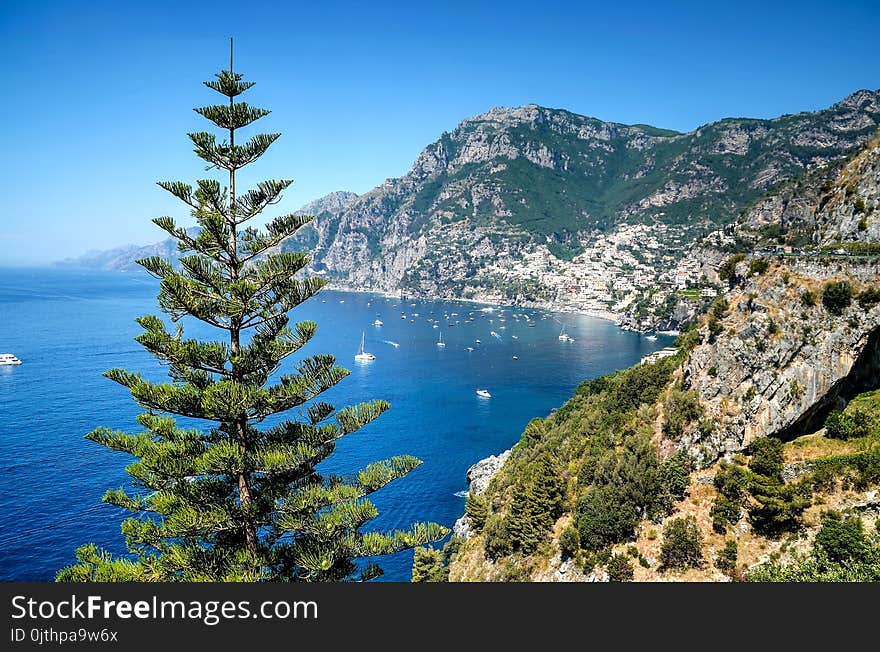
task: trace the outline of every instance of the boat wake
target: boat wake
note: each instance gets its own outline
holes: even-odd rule
[[[459,491],[454,493],[455,496],[461,498],[465,498],[469,492],[466,490],[462,490],[464,491]]]
[[[389,340],[382,340],[382,342],[390,345],[396,348],[398,348],[400,344]]]

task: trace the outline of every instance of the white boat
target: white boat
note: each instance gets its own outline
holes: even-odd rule
[[[15,365],[19,365],[23,363],[18,359],[15,355],[8,353],[0,354],[0,366]]]
[[[469,347],[471,346],[467,347],[466,346],[466,350],[469,352],[472,352],[474,349],[474,347]]]
[[[383,323],[381,320],[377,319],[373,322],[373,325],[378,327],[383,325]]]
[[[479,389],[475,391],[477,395],[484,398],[491,398],[491,395],[488,390],[484,389]]]
[[[477,339],[475,341],[476,344],[481,344],[481,340]]]
[[[500,335],[495,331],[490,331],[490,335],[497,338]]]
[[[513,360],[517,360],[519,359],[517,355],[513,355],[512,358]]]
[[[655,335],[649,335],[644,339],[651,341],[655,341],[657,340],[657,336]]]
[[[362,331],[362,339],[359,351],[355,356],[355,361],[371,361],[376,359],[376,356],[364,350],[365,339],[365,335]]]
[[[442,337],[442,331],[440,331],[439,335],[439,339],[437,343],[435,344],[439,347],[444,347],[447,345],[443,342]]]
[[[565,332],[565,326],[564,324],[558,337],[560,341],[572,342],[574,341],[572,337],[566,333]]]
[[[519,336],[515,335],[510,336],[513,338],[511,339],[518,339],[518,337]]]

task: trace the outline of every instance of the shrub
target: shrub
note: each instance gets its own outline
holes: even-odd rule
[[[868,411],[860,408],[855,408],[843,412],[839,411],[830,412],[825,422],[826,436],[831,438],[845,440],[869,436],[880,431],[880,420]]]
[[[843,562],[860,559],[870,550],[870,544],[865,534],[862,520],[855,516],[844,516],[834,511],[829,511],[822,514],[822,525],[814,540],[814,546],[826,554],[829,559],[834,562]]]
[[[863,215],[860,219],[857,225],[857,227],[860,232],[864,232],[867,231],[868,227],[867,220],[866,216]]]
[[[798,528],[803,511],[811,504],[810,492],[806,484],[785,485],[759,476],[753,478],[750,491],[755,503],[749,510],[749,516],[754,530],[758,533],[765,536],[777,536],[783,532],[792,531]]]
[[[495,559],[511,554],[513,551],[513,543],[507,527],[506,518],[499,514],[494,514],[487,519],[484,529],[485,541],[484,547],[485,551],[490,558]]]
[[[714,486],[718,492],[716,496],[710,511],[714,531],[722,534],[726,532],[728,525],[732,525],[738,522],[741,516],[743,503],[748,489],[749,479],[748,471],[738,464],[732,464],[722,461],[714,479]]]
[[[468,493],[465,503],[465,513],[468,517],[470,523],[477,532],[483,529],[488,516],[489,508],[488,502],[485,497],[477,495],[472,493]]]
[[[716,366],[712,366],[707,370],[707,374],[711,377],[717,377],[717,372],[718,374],[717,368]]]
[[[803,304],[808,307],[812,307],[816,305],[816,295],[812,290],[806,289],[801,293],[800,297]]]
[[[744,253],[737,253],[727,258],[719,268],[718,272],[720,280],[727,280],[732,284],[735,278],[735,267],[747,257]]]
[[[684,498],[690,481],[690,473],[693,469],[693,462],[686,452],[681,451],[668,457],[660,464],[658,471],[659,495],[657,501],[657,512],[668,512],[676,503]]]
[[[562,532],[559,539],[559,546],[562,559],[568,559],[574,557],[580,549],[580,537],[577,528],[572,525],[568,525]]]
[[[593,487],[579,501],[577,509],[578,518],[577,523],[582,547],[588,550],[596,551],[623,540],[632,535],[640,517],[635,505],[631,502],[620,488],[613,485]]]
[[[750,261],[749,268],[749,274],[755,274],[760,275],[765,273],[769,268],[769,261],[764,258],[754,258]]]
[[[857,296],[857,300],[861,308],[867,310],[880,303],[880,289],[872,287],[863,291]]]
[[[712,520],[712,527],[714,531],[720,534],[725,534],[729,525],[735,524],[740,518],[742,510],[741,503],[730,499],[720,494],[716,496],[710,509],[710,516]]]
[[[718,554],[715,564],[717,568],[729,576],[736,570],[738,559],[738,549],[737,542],[731,538],[725,541],[724,547]]]
[[[779,327],[777,323],[771,318],[768,323],[768,334],[773,335],[779,332]]]
[[[692,391],[683,390],[678,387],[674,387],[670,390],[664,405],[665,421],[663,427],[664,433],[675,441],[679,440],[685,433],[690,425],[696,421],[702,416],[703,412],[696,393]]]
[[[863,213],[866,207],[864,199],[861,197],[857,197],[853,203],[854,213]],[[862,230],[867,230],[865,229],[859,229]]]
[[[634,571],[633,566],[629,559],[626,555],[622,555],[614,554],[608,562],[606,567],[610,582],[621,582],[632,581],[634,577]]]
[[[783,457],[783,442],[777,438],[769,437],[762,437],[755,440],[749,447],[748,452],[752,456],[748,466],[752,472],[765,477],[778,483],[782,483]]]
[[[700,566],[703,560],[702,549],[702,538],[694,516],[688,516],[683,518],[672,519],[663,529],[663,541],[661,547],[661,562],[663,567],[681,569]]]
[[[428,547],[416,547],[414,550],[414,560],[412,570],[412,582],[444,582],[448,581],[449,568],[444,563],[444,554],[439,550]]]
[[[839,281],[837,282],[828,282],[823,286],[822,297],[823,306],[833,315],[841,315],[846,308],[850,305],[853,294],[853,290],[851,284],[846,281]]]

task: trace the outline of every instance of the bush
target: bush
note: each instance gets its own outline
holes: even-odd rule
[[[577,525],[580,537],[581,546],[588,550],[597,551],[627,538],[633,534],[640,517],[634,505],[619,487],[608,485],[591,488],[579,501],[577,508]]]
[[[683,390],[678,387],[674,387],[670,390],[664,405],[664,411],[665,419],[663,427],[664,433],[672,439],[676,441],[680,440],[690,425],[702,417],[703,411],[695,392]]]
[[[782,483],[783,457],[783,442],[777,438],[769,437],[762,437],[755,440],[749,447],[748,452],[752,456],[748,466],[753,473],[763,476],[778,483]]]
[[[673,568],[682,569],[692,567],[698,567],[703,563],[702,547],[703,543],[699,528],[693,515],[682,518],[674,518],[663,528],[663,541],[661,547],[661,563],[664,568]]]
[[[769,261],[764,258],[755,258],[750,261],[749,268],[749,273],[754,275],[755,274],[760,275],[765,273],[769,268]]]
[[[726,259],[719,268],[718,272],[720,280],[728,280],[732,286],[735,277],[735,267],[747,257],[744,253],[737,253]]]
[[[482,530],[488,517],[489,507],[488,502],[485,497],[477,495],[472,493],[468,493],[465,503],[465,513],[468,517],[470,523],[477,532]]]
[[[825,421],[826,435],[831,438],[845,440],[864,437],[880,432],[880,420],[869,412],[860,408],[855,408],[845,411],[831,411]]]
[[[845,562],[862,558],[867,554],[870,548],[870,544],[864,532],[864,527],[861,519],[855,516],[843,516],[839,512],[829,511],[822,514],[822,525],[814,540],[814,546],[823,552],[832,562]]]
[[[717,568],[729,576],[736,570],[738,559],[738,549],[737,542],[732,539],[727,539],[725,543],[724,547],[718,555],[715,564]]]
[[[684,498],[690,481],[690,474],[693,469],[692,459],[683,450],[675,454],[667,457],[660,465],[658,470],[659,494],[657,501],[657,511],[665,513],[669,511],[675,504]]]
[[[860,219],[857,225],[858,230],[862,232],[867,231],[868,227],[867,218],[863,215]]]
[[[505,517],[499,514],[493,514],[487,520],[484,529],[485,540],[484,549],[488,556],[492,559],[496,559],[513,553],[513,543],[507,525]]]
[[[828,282],[823,286],[822,297],[823,306],[833,315],[841,315],[851,302],[853,294],[853,290],[851,284],[846,281],[840,281],[836,282]]]
[[[610,582],[621,582],[632,581],[634,577],[634,569],[632,564],[627,556],[614,554],[608,562],[606,567]]]
[[[756,503],[749,509],[749,516],[754,530],[764,536],[777,536],[784,532],[796,530],[800,525],[800,520],[803,512],[811,503],[810,492],[806,484],[799,484],[787,485],[759,476],[753,478],[750,492]]]
[[[559,541],[560,552],[562,559],[568,559],[574,557],[580,549],[580,537],[577,529],[574,525],[570,525],[562,531]]]
[[[414,560],[412,570],[412,582],[447,582],[449,569],[444,563],[444,554],[439,550],[428,547],[416,547],[414,550]]]
[[[862,309],[867,310],[880,303],[880,289],[876,288],[870,288],[861,292],[857,297],[857,301]]]
[[[711,377],[717,377],[717,368],[716,366],[712,366],[707,370],[707,374]]]
[[[816,305],[816,295],[812,290],[806,289],[800,295],[803,304],[808,307],[812,307]]]
[[[741,501],[744,497],[748,488],[748,472],[741,465],[734,463],[732,464],[722,460],[713,482],[718,493],[732,500]]]
[[[864,199],[858,196],[853,203],[854,213],[863,213],[866,207]],[[865,229],[859,229],[862,230],[867,230]]]

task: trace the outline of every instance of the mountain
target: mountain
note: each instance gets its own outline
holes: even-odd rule
[[[160,256],[176,263],[180,253],[177,248],[177,241],[169,237],[155,244],[146,246],[127,245],[109,250],[88,252],[82,256],[58,262],[55,266],[116,271],[132,271],[140,268],[134,261],[152,256]],[[302,215],[314,215],[317,221],[325,222],[334,219],[358,195],[347,191],[335,191],[306,204],[294,213]],[[315,227],[308,225],[295,235],[295,239],[287,245],[292,248],[312,249],[317,245],[318,237]],[[187,230],[192,234],[197,233],[197,226]]]
[[[880,140],[875,140],[845,163],[781,186],[743,214],[740,227],[756,232],[772,221],[760,222],[772,210],[799,229],[809,220],[818,244],[832,244],[789,256],[735,253],[721,266],[727,288],[677,341],[677,353],[582,383],[571,400],[545,418],[532,420],[513,449],[474,465],[468,473],[470,488],[464,514],[444,555],[450,581],[731,581],[880,581],[880,200]],[[837,247],[853,248],[857,256],[839,256]],[[843,538],[856,542],[847,550]]]
[[[880,92],[861,90],[828,109],[765,120],[735,118],[714,122],[685,135],[651,127],[609,123],[564,111],[530,105],[518,108],[497,108],[467,120],[426,148],[406,175],[388,181],[349,204],[331,230],[321,233],[321,263],[338,282],[352,287],[407,291],[442,296],[470,296],[560,301],[560,292],[580,270],[568,263],[578,254],[591,253],[589,264],[596,256],[591,246],[629,226],[643,225],[640,240],[656,238],[658,247],[679,260],[694,241],[719,226],[734,223],[743,210],[775,186],[845,158],[874,135],[880,122]],[[655,252],[627,239],[621,246],[636,260],[649,259],[644,272],[658,271]],[[529,274],[529,256],[543,252],[550,256],[549,268],[557,274]]]
[[[817,243],[815,211],[824,186],[877,131],[880,120],[880,91],[861,90],[824,110],[769,119],[727,118],[684,134],[645,125],[624,125],[534,105],[494,109],[464,121],[423,150],[408,173],[357,197],[342,195],[310,208],[317,215],[314,223],[281,249],[313,249],[312,272],[326,274],[338,287],[451,298],[463,298],[582,311],[618,320],[625,327],[640,330],[679,328],[720,286],[715,269],[725,251],[750,247],[756,242],[778,242],[781,233],[789,245],[803,246]]]

